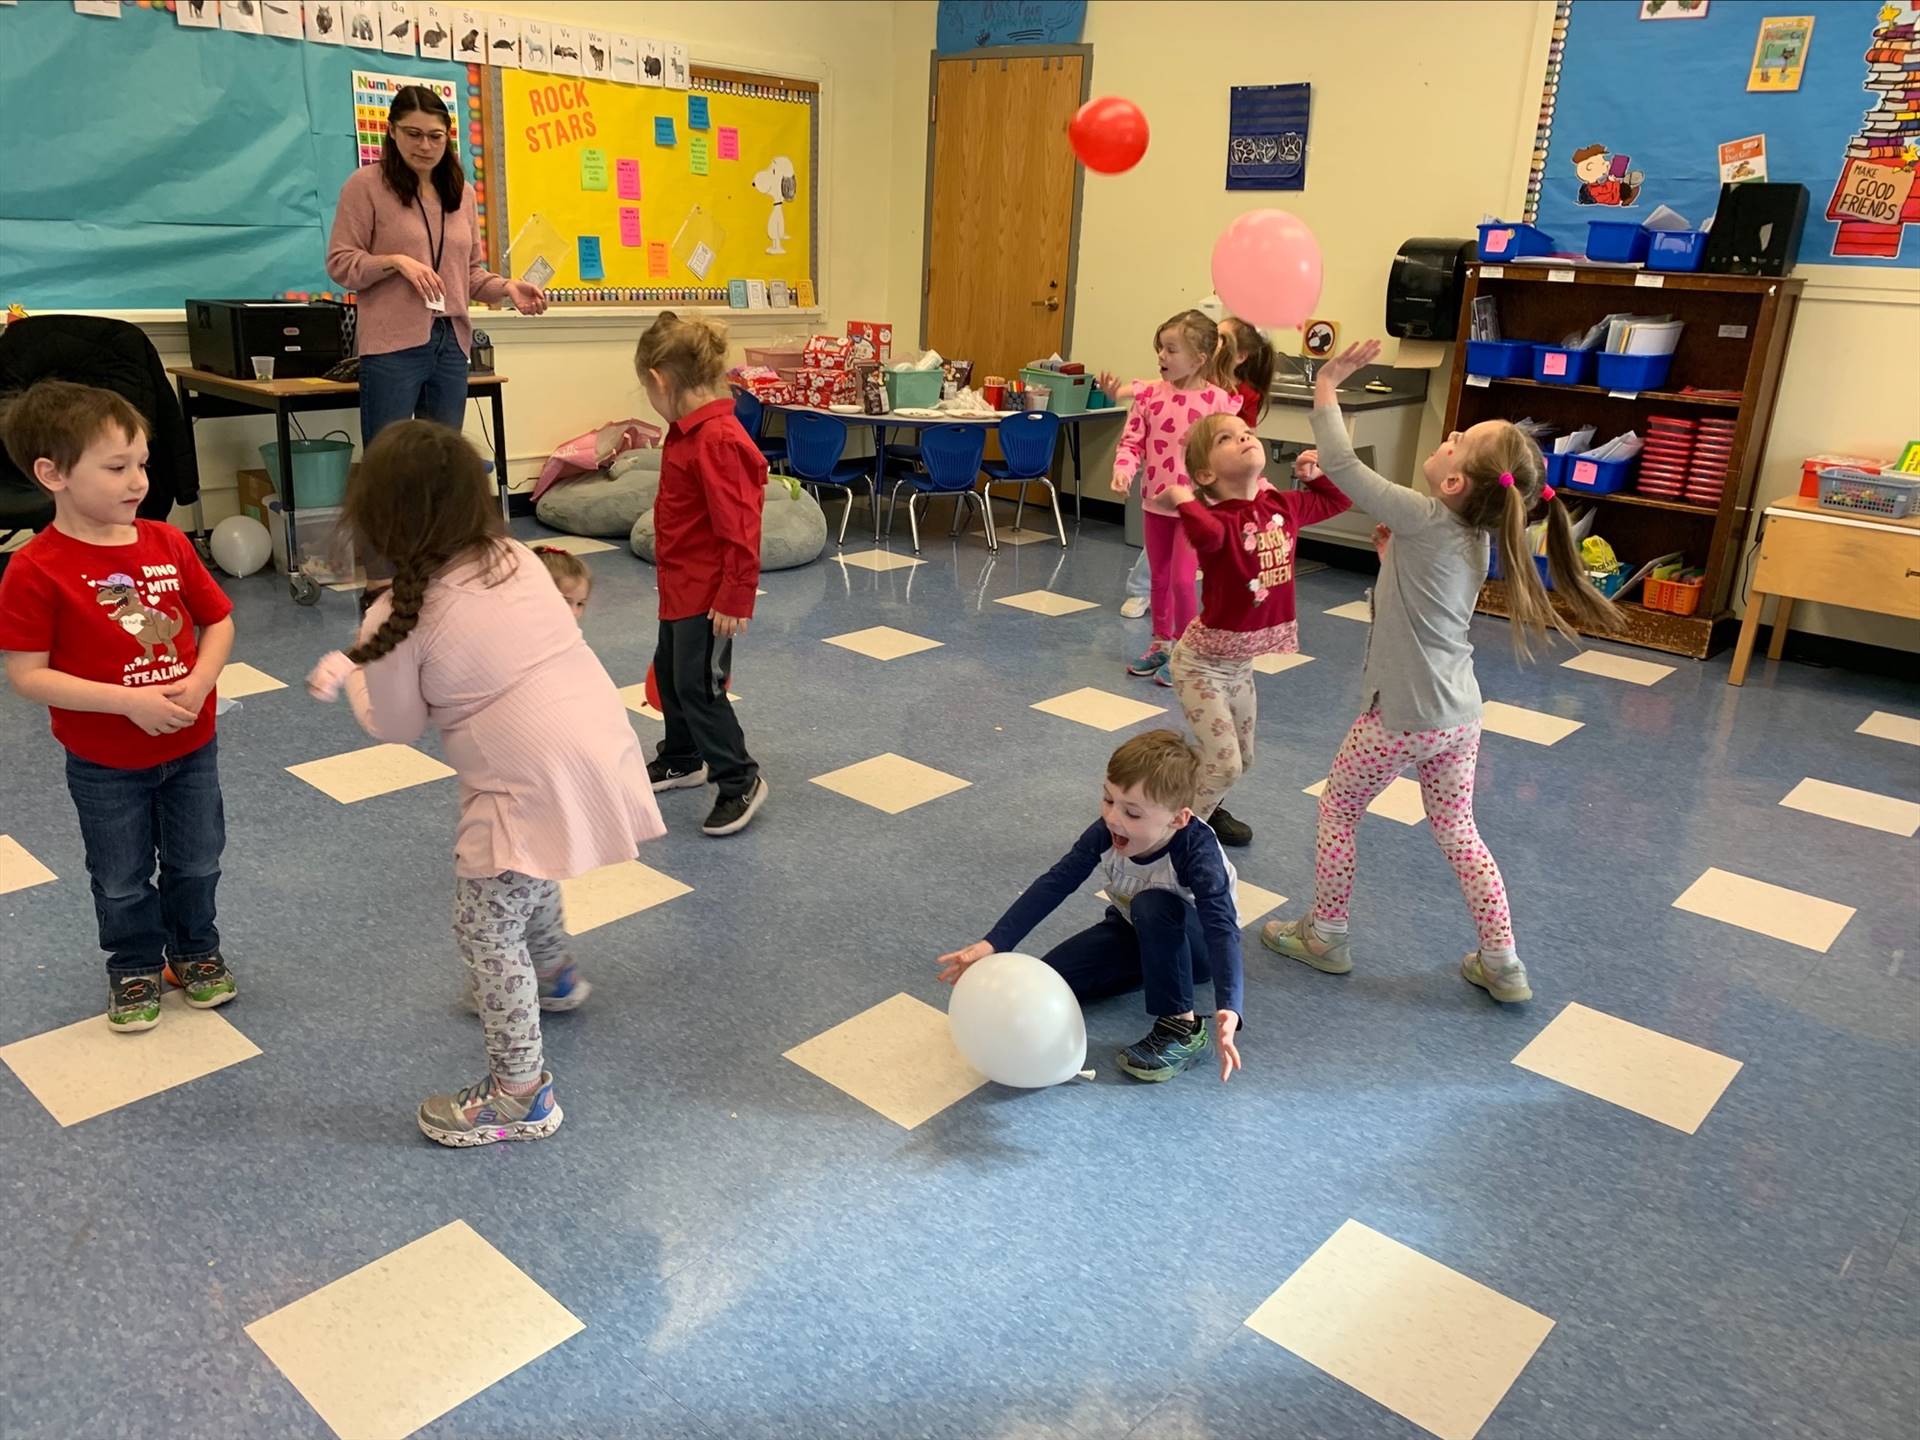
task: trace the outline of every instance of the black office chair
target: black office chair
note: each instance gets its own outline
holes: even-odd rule
[[[175,392],[159,356],[143,330],[126,321],[90,316],[47,314],[17,319],[0,331],[0,397],[9,395],[45,378],[98,386],[118,393],[147,419],[149,426],[149,491],[138,512],[142,518],[165,519],[177,504],[191,504],[200,497],[197,465],[190,433]],[[0,450],[0,543],[46,528],[53,518],[52,498]]]

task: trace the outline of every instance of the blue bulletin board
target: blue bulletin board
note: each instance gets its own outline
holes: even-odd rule
[[[186,296],[259,296],[334,288],[323,266],[338,188],[357,166],[352,72],[368,70],[455,81],[461,134],[467,139],[469,75],[465,65],[289,39],[183,27],[166,11],[125,5],[118,21],[79,15],[66,3],[0,7],[0,207],[0,302],[41,309],[178,309]]]
[[[1563,249],[1581,249],[1589,220],[1642,220],[1664,203],[1698,226],[1713,215],[1721,184],[1719,145],[1764,134],[1768,180],[1800,182],[1809,192],[1808,219],[1798,260],[1802,263],[1920,266],[1920,0],[1711,0],[1704,6],[1619,0],[1572,0],[1556,79],[1551,73],[1543,113],[1551,118],[1539,160],[1537,222]],[[1778,74],[1754,75],[1762,21],[1792,16],[1813,18],[1797,90],[1749,89],[1754,84],[1780,83]],[[1848,192],[1864,190],[1892,201],[1868,220]]]

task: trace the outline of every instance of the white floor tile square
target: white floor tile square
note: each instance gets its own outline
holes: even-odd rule
[[[824,1080],[903,1128],[910,1129],[937,1115],[987,1082],[965,1062],[953,1043],[946,1013],[902,992],[786,1052],[783,1057]]]
[[[1920,804],[1886,795],[1811,778],[1803,780],[1779,802],[1782,806],[1894,835],[1910,837],[1920,830]]]
[[[530,543],[546,548],[557,549],[576,556],[581,556],[609,551],[616,548],[612,543],[598,538],[557,534],[540,536],[537,540]]]
[[[923,561],[910,555],[897,554],[884,550],[875,549],[852,553],[842,553],[837,557],[843,564],[880,573],[922,565]]]
[[[188,1008],[181,992],[170,990],[162,998],[162,1022],[153,1030],[127,1035],[114,1032],[101,1014],[0,1047],[0,1063],[4,1063],[59,1124],[68,1127],[254,1057],[262,1052],[218,1011]],[[106,988],[103,980],[99,997],[104,1007]]]
[[[1095,602],[1063,595],[1047,590],[1034,590],[1011,596],[997,598],[995,603],[1049,617],[1057,617],[1100,607]]]
[[[584,1324],[463,1221],[454,1221],[244,1327],[248,1335],[341,1440],[401,1440],[585,1329]]]
[[[1248,1327],[1398,1415],[1446,1440],[1473,1440],[1556,1323],[1552,1319],[1350,1218],[1244,1322]]]
[[[1576,1003],[1570,1003],[1513,1059],[1513,1064],[1689,1134],[1695,1134],[1742,1066],[1743,1062]]]
[[[1564,662],[1561,668],[1649,687],[1674,673],[1674,667],[1643,660],[1592,650],[1586,650]]]
[[[970,786],[968,781],[890,752],[811,779],[812,783],[888,814],[897,814]]]
[[[1779,939],[1825,954],[1855,913],[1855,908],[1716,868],[1708,868],[1672,905],[1676,908]]]
[[[1253,669],[1258,673],[1271,675],[1279,674],[1312,662],[1314,657],[1298,653],[1289,654],[1270,654],[1257,657],[1252,662]]]
[[[1326,610],[1325,615],[1367,623],[1372,623],[1372,607],[1368,600],[1362,599],[1349,602]]]
[[[1084,687],[1032,705],[1033,709],[1108,732],[1115,731],[1166,713],[1165,707],[1153,705],[1092,687]]]
[[[1483,705],[1482,725],[1484,731],[1551,747],[1583,727],[1585,723],[1497,701],[1486,701]]]
[[[1243,929],[1257,922],[1287,902],[1287,897],[1240,878],[1238,884],[1238,921]]]
[[[1024,528],[1012,530],[1002,528],[995,531],[998,545],[1019,547],[1043,541],[1059,544],[1059,536],[1054,532]],[[985,534],[977,528],[966,532],[966,537],[980,545],[985,546]]]
[[[1883,711],[1875,711],[1856,729],[1856,733],[1892,740],[1911,745],[1920,746],[1920,719]]]
[[[244,662],[230,662],[223,668],[216,688],[221,697],[235,700],[258,694],[285,689],[286,683]]]
[[[1424,803],[1419,784],[1406,776],[1396,776],[1384,791],[1368,805],[1367,813],[1382,816],[1410,826],[1421,823],[1425,818]],[[1324,779],[1307,788],[1302,792],[1317,798],[1323,793],[1327,783]]]
[[[876,660],[889,661],[941,647],[944,643],[884,625],[826,638],[824,642]]]
[[[571,935],[578,935],[631,916],[691,892],[692,887],[634,859],[606,866],[562,883],[562,898],[566,913],[566,930]]]
[[[350,804],[454,776],[455,770],[433,757],[408,745],[385,743],[288,767],[288,772],[343,804]]]
[[[57,876],[10,835],[0,835],[0,895],[55,881]]]

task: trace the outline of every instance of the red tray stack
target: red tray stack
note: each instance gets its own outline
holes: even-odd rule
[[[1638,492],[1658,498],[1677,501],[1684,498],[1694,451],[1696,422],[1689,419],[1654,416],[1648,420],[1648,435],[1643,450],[1636,485]]]
[[[1727,479],[1733,448],[1736,425],[1732,419],[1701,419],[1695,423],[1693,451],[1685,488],[1685,499],[1689,502],[1712,508],[1718,508]]]

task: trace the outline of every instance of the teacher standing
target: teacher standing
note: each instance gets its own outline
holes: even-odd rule
[[[357,293],[361,442],[368,445],[385,425],[416,416],[460,430],[465,406],[472,335],[468,300],[496,303],[505,297],[521,312],[540,314],[548,305],[540,287],[486,270],[472,194],[456,152],[455,124],[444,102],[427,86],[402,86],[391,103],[380,164],[361,167],[341,188],[325,268],[334,281]]]

